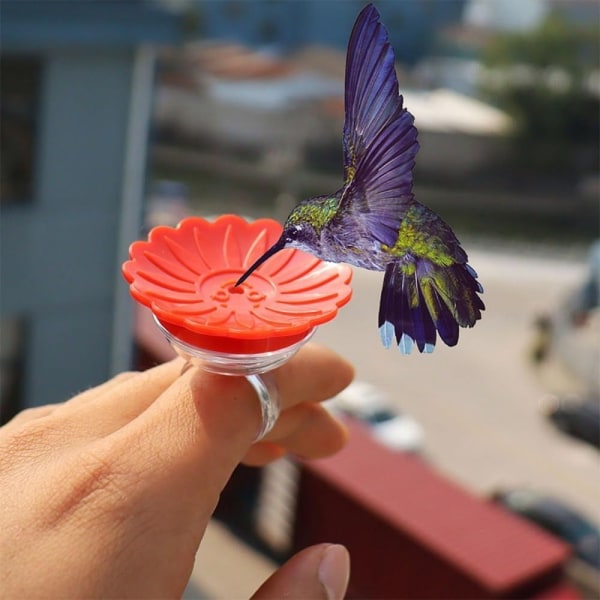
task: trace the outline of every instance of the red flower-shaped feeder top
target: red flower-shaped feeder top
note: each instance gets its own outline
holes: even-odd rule
[[[284,348],[305,338],[313,328],[334,318],[339,308],[350,300],[352,271],[349,266],[324,262],[311,255],[295,249],[284,249],[265,262],[241,286],[235,287],[236,280],[281,236],[282,226],[274,220],[264,218],[250,223],[235,215],[224,215],[213,222],[197,217],[186,218],[175,228],[160,226],[151,230],[148,241],[134,242],[130,248],[130,260],[123,264],[123,273],[130,286],[130,292],[137,301],[150,308],[165,329],[188,344],[212,351],[245,354],[268,352]]]

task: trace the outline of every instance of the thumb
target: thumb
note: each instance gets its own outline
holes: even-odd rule
[[[349,553],[344,546],[335,544],[319,544],[305,549],[293,556],[268,579],[258,590],[252,598],[256,600],[283,598],[291,600],[342,600],[345,594],[349,579],[350,565]]]

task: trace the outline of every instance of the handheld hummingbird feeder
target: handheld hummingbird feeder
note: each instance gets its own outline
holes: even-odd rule
[[[263,436],[277,419],[276,391],[269,379],[260,376],[288,360],[313,334],[317,326],[334,318],[340,308],[350,300],[352,292],[349,284],[352,276],[351,268],[341,264],[327,263],[298,250],[288,249],[258,269],[252,280],[236,286],[236,282],[254,261],[280,237],[282,228],[276,221],[264,218],[250,223],[235,215],[223,215],[213,222],[197,217],[186,218],[175,228],[160,226],[152,230],[147,241],[135,241],[130,248],[130,260],[124,263],[123,272],[133,298],[151,310],[158,325],[178,354],[210,371],[228,375],[245,375],[257,391],[263,410]],[[268,415],[273,415],[271,424]]]
[[[460,327],[474,327],[485,307],[479,295],[483,290],[465,252],[450,226],[413,196],[413,171],[419,145],[413,115],[404,107],[397,80],[394,53],[376,7],[368,4],[359,14],[349,39],[345,79],[345,120],[343,129],[344,183],[336,193],[304,199],[290,213],[283,226],[267,219],[249,223],[236,216],[225,216],[210,224],[202,219],[185,219],[176,230],[160,227],[152,231],[148,242],[135,242],[123,271],[135,299],[152,309],[158,324],[180,354],[201,360],[208,370],[249,376],[260,397],[268,393],[262,381],[251,379],[285,361],[308,339],[316,326],[333,318],[339,308],[349,301],[351,270],[339,262],[384,272],[379,309],[379,332],[384,346],[396,345],[402,354],[433,351],[438,337],[449,346],[457,345]]]

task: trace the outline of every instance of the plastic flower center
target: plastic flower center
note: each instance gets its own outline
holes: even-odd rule
[[[240,271],[232,270],[210,273],[200,278],[197,284],[197,292],[201,297],[210,299],[224,308],[230,308],[237,311],[258,308],[272,290],[272,285],[266,280],[260,277],[254,277],[252,283],[246,282],[236,288],[235,283],[239,277]]]

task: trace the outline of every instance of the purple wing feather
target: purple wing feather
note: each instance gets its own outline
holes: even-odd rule
[[[413,168],[415,156],[418,150],[417,131],[413,124],[414,118],[403,106],[403,100],[399,93],[394,54],[378,12],[373,5],[367,5],[359,15],[350,38],[346,65],[345,104],[346,115],[343,134],[345,187],[342,193],[340,219],[357,213],[367,232],[382,243],[393,246],[397,238],[401,215],[402,203],[412,199]]]

